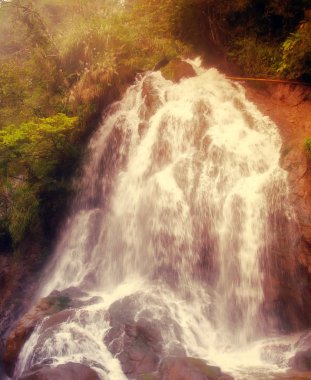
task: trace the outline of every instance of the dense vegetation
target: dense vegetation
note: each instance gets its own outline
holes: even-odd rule
[[[44,244],[50,240],[57,218],[65,208],[66,200],[70,194],[70,179],[85,144],[86,137],[96,123],[102,109],[119,96],[137,72],[152,69],[157,62],[181,55],[199,53],[212,63],[235,62],[246,74],[308,80],[311,78],[311,29],[310,12],[307,8],[307,0],[230,0],[129,0],[121,3],[116,0],[13,0],[0,2],[0,243],[2,247],[18,249],[25,236],[35,236]]]

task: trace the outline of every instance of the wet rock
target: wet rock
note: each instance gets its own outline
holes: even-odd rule
[[[138,332],[142,332],[142,327],[145,326],[146,334],[152,334],[153,338],[153,347],[158,355],[162,358],[162,336],[169,332],[169,336],[175,336],[176,340],[168,342],[165,347],[165,355],[183,356],[186,355],[185,348],[178,342],[182,340],[182,329],[170,314],[169,309],[164,308],[160,320],[155,317],[149,305],[157,304],[158,300],[157,296],[153,294],[144,294],[137,293],[119,300],[112,304],[108,310],[109,319],[111,327],[104,339],[106,344],[111,352],[115,355],[123,350],[123,340],[126,328],[127,334],[131,335],[131,325],[137,326]],[[145,337],[150,343],[150,335]],[[158,347],[154,347],[158,343]],[[136,334],[135,329],[133,330]]]
[[[49,318],[45,319],[43,323],[42,324],[42,329],[43,331],[50,328],[50,327],[54,327],[69,320],[73,318],[75,314],[75,310],[73,309],[65,309],[67,310],[63,310],[55,314],[52,314]]]
[[[110,318],[110,323],[113,329],[123,328],[124,324],[131,323],[134,319],[135,314],[140,308],[140,304],[138,298],[135,294],[126,297],[113,303],[108,310]]]
[[[137,378],[136,377],[141,374],[156,371],[162,351],[162,338],[160,333],[154,325],[153,323],[142,318],[135,322],[127,323],[123,325],[115,326],[111,329],[105,338],[105,342],[110,350],[120,361],[123,372],[128,376]]]
[[[289,364],[287,366],[291,367],[291,371],[295,370],[301,372],[310,371],[311,373],[311,334],[310,330],[308,331],[303,333],[295,344],[294,349],[295,347],[295,356],[291,357],[287,364]]]
[[[75,287],[71,287],[61,291],[54,290],[49,296],[58,300],[58,303],[61,309],[65,309],[69,307],[78,308],[91,305],[102,301],[102,298],[97,296],[87,299],[88,294]]]
[[[111,328],[104,338],[105,343],[112,354],[119,359],[124,373],[130,378],[142,380],[217,380],[232,380],[231,376],[225,374],[217,367],[207,365],[203,360],[186,357],[186,354],[183,348],[178,342],[179,328],[169,316],[162,315],[161,320],[152,319],[152,315],[142,308],[147,302],[146,298],[141,299],[139,294],[135,294],[124,298],[111,305],[108,311],[110,318]],[[167,326],[173,327],[177,340],[166,345],[163,344],[162,334],[166,334]],[[150,297],[149,303],[152,304],[152,297]],[[134,321],[137,316],[141,317]]]
[[[183,357],[179,358],[175,357],[170,357],[164,359],[161,364],[159,370],[159,379],[162,380],[233,380],[233,378],[229,375],[224,374],[219,367],[208,365],[202,360],[194,358],[188,357]]]
[[[39,344],[50,336],[50,328],[53,328],[65,322],[74,317],[75,312],[75,308],[91,305],[101,300],[101,297],[94,297],[87,299],[87,293],[73,287],[62,291],[54,291],[47,297],[40,300],[36,306],[35,306],[20,319],[9,335],[4,346],[4,352],[2,360],[6,372],[9,376],[13,375],[15,366],[20,352],[23,346],[34,330],[36,326],[40,324],[45,317],[41,330],[45,332],[39,337]]]
[[[106,335],[104,339],[105,343],[112,354],[120,360],[121,366],[124,373],[131,378],[137,378],[140,374],[153,372],[157,369],[163,349],[162,344],[163,342],[159,327],[156,321],[141,317],[136,322],[135,319],[137,312],[141,307],[139,295],[134,295],[125,298],[112,304],[108,310],[111,328]]]
[[[71,299],[73,299],[85,297],[87,296],[87,293],[76,287],[70,287],[66,289],[61,291],[55,290],[51,292],[49,296],[52,297],[61,297],[59,296],[67,297]]]
[[[82,364],[74,363],[70,362],[56,367],[40,366],[36,366],[26,372],[21,376],[19,380],[101,380],[98,374],[92,369]]]
[[[176,83],[181,81],[181,79],[188,78],[196,76],[196,73],[192,66],[188,63],[179,59],[173,59],[163,68],[161,70],[162,74],[166,79],[171,80]]]
[[[289,361],[289,365],[293,368],[297,370],[303,371],[310,370],[311,372],[311,348],[310,348],[303,351],[298,351],[293,358]]]
[[[311,331],[309,330],[301,335],[299,340],[298,341],[295,346],[298,350],[302,351],[307,349],[311,347]]]
[[[45,297],[34,307],[20,319],[9,335],[5,344],[3,358],[2,358],[4,367],[8,375],[12,377],[18,356],[23,346],[39,322],[41,322],[44,317],[55,314],[64,309],[69,307],[70,303],[69,299],[60,297]]]
[[[143,82],[142,89],[142,95],[144,98],[144,104],[141,109],[141,115],[144,119],[149,120],[150,118],[156,111],[161,104],[161,100],[160,96],[159,91],[156,86],[154,79],[152,76],[147,76]]]

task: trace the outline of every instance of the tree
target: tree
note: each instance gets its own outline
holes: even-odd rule
[[[72,136],[76,131],[77,117],[69,117],[64,114],[58,114],[52,117],[37,119],[17,125],[10,125],[0,130],[0,174],[3,199],[2,215],[0,215],[3,224],[7,220],[14,243],[20,242],[31,225],[38,215],[40,203],[40,193],[49,187],[56,186],[58,180],[55,171],[61,163],[71,159],[75,155],[76,151],[72,143]]]

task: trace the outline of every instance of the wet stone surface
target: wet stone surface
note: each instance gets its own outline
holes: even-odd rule
[[[112,327],[105,337],[105,342],[112,354],[120,360],[121,366],[124,373],[131,378],[135,378],[139,375],[148,372],[156,371],[163,350],[162,343],[162,337],[160,332],[155,325],[155,324],[141,317],[136,323],[129,315],[124,314],[121,319],[112,319],[111,322]]]
[[[53,368],[46,366],[38,366],[34,367],[22,375],[19,380],[103,380],[96,372],[90,368],[84,365],[75,363],[67,363]]]

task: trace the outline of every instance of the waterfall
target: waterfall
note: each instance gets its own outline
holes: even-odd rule
[[[270,119],[259,112],[255,105],[246,99],[245,92],[241,86],[228,80],[215,69],[206,70],[191,62],[198,75],[175,83],[163,78],[160,72],[151,72],[141,76],[127,91],[122,100],[112,105],[99,128],[90,141],[88,154],[82,173],[76,180],[77,194],[67,226],[63,231],[40,293],[44,297],[54,290],[78,288],[86,299],[96,296],[98,300],[90,305],[78,307],[67,321],[57,326],[43,339],[44,321],[35,331],[23,349],[16,373],[16,377],[24,370],[50,357],[55,365],[70,361],[87,363],[102,375],[112,379],[125,379],[119,363],[110,352],[105,339],[111,328],[107,312],[118,305],[136,321],[143,317],[159,325],[163,341],[163,355],[181,353],[202,358],[234,371],[235,365],[231,362],[250,364],[245,350],[242,359],[237,353],[232,360],[231,353],[263,338],[268,328],[262,307],[265,299],[263,284],[269,265],[271,247],[277,245],[278,237],[274,222],[276,215],[282,215],[286,228],[290,228],[294,216],[288,200],[287,175],[279,166],[281,140],[276,127]],[[252,353],[255,366],[265,365],[255,352],[259,346],[254,345]]]

